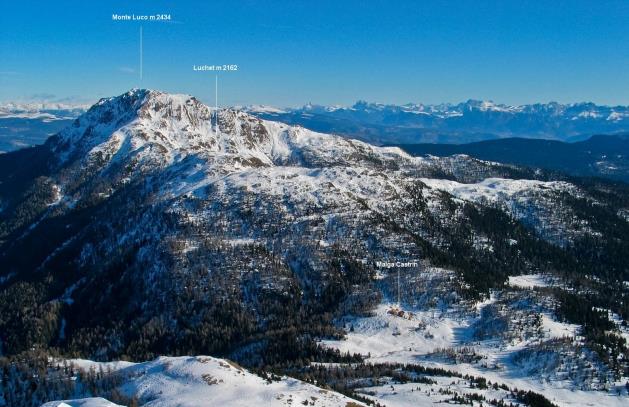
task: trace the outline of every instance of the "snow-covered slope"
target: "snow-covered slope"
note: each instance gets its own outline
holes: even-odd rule
[[[436,157],[412,157],[397,148],[376,147],[362,142],[259,119],[242,112],[228,109],[217,112],[190,96],[165,94],[157,91],[134,90],[119,97],[101,100],[71,126],[50,140],[49,144],[58,159],[58,168],[74,167],[72,172],[65,171],[66,184],[70,183],[67,178],[83,179],[97,174],[113,184],[109,194],[121,185],[159,170],[166,178],[161,191],[169,200],[185,193],[197,193],[213,185],[226,189],[241,188],[259,194],[277,197],[289,197],[300,202],[332,203],[342,208],[348,199],[366,201],[375,207],[404,197],[404,183],[421,181],[431,188],[446,191],[460,198],[479,201],[486,198],[494,202],[513,202],[515,197],[544,195],[551,196],[563,191],[577,193],[568,183],[524,180],[487,179],[476,185],[434,179],[436,173],[469,181],[504,172],[506,167],[461,156],[440,159]],[[63,185],[58,185],[61,190],[68,189]]]
[[[157,91],[135,90],[119,97],[101,100],[71,126],[49,141],[53,150],[60,158],[60,165],[77,159],[84,165],[96,165],[103,170],[115,163],[132,164],[135,168],[147,165],[162,167],[182,162],[191,155],[197,156],[213,167],[211,172],[218,173],[233,172],[246,167],[291,166],[319,167],[331,165],[335,166],[352,163],[368,163],[368,159],[376,164],[411,163],[420,161],[409,156],[398,149],[386,149],[373,147],[365,143],[348,140],[274,122],[264,121],[236,110],[226,109],[217,112],[190,96],[165,94]]]
[[[569,282],[532,289],[506,285],[510,276],[546,273],[569,280],[584,263],[588,275],[600,264],[588,251],[574,251],[571,246],[585,239],[589,247],[607,231],[614,234],[614,251],[623,240],[620,200],[607,185],[603,194],[535,171],[460,156],[444,157],[413,157],[396,148],[382,147],[259,118],[235,109],[212,109],[191,96],[136,89],[117,97],[104,99],[31,154],[42,164],[36,173],[24,172],[17,164],[0,177],[0,205],[3,222],[0,231],[0,260],[10,267],[0,271],[3,352],[15,353],[52,344],[62,350],[101,360],[116,360],[123,356],[145,360],[161,354],[222,354],[249,366],[301,363],[305,369],[323,352],[316,346],[319,336],[338,338],[348,332],[347,341],[323,342],[330,347],[369,355],[374,362],[435,363],[465,360],[453,370],[468,371],[544,393],[539,380],[566,382],[563,390],[583,385],[601,391],[617,385],[624,359],[610,367],[579,338],[579,325],[560,322],[554,314],[560,296],[578,291],[552,292],[569,286]],[[182,358],[111,367],[130,374],[119,391],[164,403],[184,397],[215,397],[215,403],[228,403],[235,393],[231,383],[239,377],[264,400],[287,403],[290,398],[273,399],[277,394],[294,390],[293,404],[312,388],[288,378],[258,389],[259,379],[213,359]],[[401,264],[402,294],[396,293],[391,265]],[[527,373],[531,366],[542,369],[532,382],[506,379]],[[387,312],[397,294],[405,319]],[[610,263],[601,274],[623,275],[622,264]],[[368,377],[347,386],[378,387],[380,382]],[[618,294],[603,304],[619,315]],[[480,362],[459,347],[470,348],[487,357]],[[202,379],[205,373],[224,381],[210,385]],[[511,390],[502,390],[501,398],[512,401]],[[588,277],[589,293],[600,288]],[[28,329],[29,339],[14,341]],[[342,358],[340,354],[326,355],[325,360]],[[16,300],[24,312],[13,313]],[[574,372],[587,368],[588,378]],[[11,154],[8,159],[23,160],[22,155]],[[502,363],[510,369],[493,370]]]
[[[131,364],[113,371],[121,378],[121,383],[118,387],[119,392],[129,398],[135,398],[140,405],[148,407],[210,407],[217,406],[234,407],[257,406],[298,406],[303,405],[329,407],[365,406],[362,403],[335,392],[317,387],[288,377],[277,377],[272,380],[266,380],[227,360],[203,356],[195,357],[162,357],[150,362]],[[63,403],[75,407],[112,407],[116,405],[100,398],[51,402],[46,403],[41,407],[65,407]],[[111,364],[83,361],[69,361],[86,371],[90,369],[107,371]]]
[[[48,402],[42,405],[42,407],[122,407],[121,405],[113,403],[105,399],[98,397],[88,398],[58,401],[54,401]]]
[[[484,377],[493,383],[542,394],[552,402],[561,407],[602,405],[620,407],[629,403],[629,394],[625,387],[626,378],[616,380],[594,392],[592,388],[596,375],[592,373],[592,363],[587,353],[578,354],[578,326],[559,322],[549,313],[540,313],[540,324],[531,332],[518,332],[512,325],[506,329],[494,320],[483,326],[484,314],[501,301],[493,297],[477,305],[478,313],[462,314],[456,307],[438,310],[408,307],[385,303],[376,308],[372,316],[346,319],[347,337],[337,341],[323,341],[325,345],[347,352],[368,355],[367,363],[386,363],[419,364],[457,372],[463,375]],[[416,384],[402,385],[393,380],[374,386],[366,386],[358,392],[390,406],[410,406],[444,402],[453,390],[460,394],[479,393],[486,397],[511,402],[509,395],[499,391],[480,392],[472,386],[450,378],[437,376],[431,385],[422,384],[419,392]],[[510,310],[513,326],[527,324],[531,319],[522,317],[521,311]],[[505,332],[499,334],[512,339],[504,341],[493,335],[485,338],[477,334],[480,328]],[[562,347],[560,343],[566,341],[570,344]]]

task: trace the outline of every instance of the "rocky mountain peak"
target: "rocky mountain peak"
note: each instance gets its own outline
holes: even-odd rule
[[[110,98],[102,99],[76,120],[71,127],[64,130],[50,140],[49,144],[62,163],[88,159],[97,154],[100,160],[105,162],[114,158],[123,159],[130,155],[147,154],[150,149],[152,154],[160,154],[159,161],[171,161],[176,158],[202,152],[226,152],[235,154],[258,147],[262,143],[269,142],[269,136],[261,120],[245,113],[230,109],[215,109],[207,106],[194,97],[188,95],[170,94],[154,90],[140,89],[133,89],[121,95]]]

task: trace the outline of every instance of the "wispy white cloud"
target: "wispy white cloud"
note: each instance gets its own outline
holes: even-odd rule
[[[118,68],[118,71],[125,73],[134,73],[137,71],[133,68],[124,66]]]

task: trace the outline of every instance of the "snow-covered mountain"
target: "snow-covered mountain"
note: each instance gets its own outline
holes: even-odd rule
[[[462,143],[510,137],[540,138],[567,141],[583,140],[595,134],[615,134],[629,131],[629,106],[605,106],[588,103],[560,104],[555,102],[515,106],[494,103],[490,101],[469,100],[463,103],[430,105],[409,103],[404,105],[379,104],[360,101],[349,107],[339,106],[322,106],[309,103],[301,107],[281,109],[266,105],[252,105],[233,108],[264,119],[283,122],[292,125],[299,125],[314,131],[337,134],[352,139],[359,139],[380,145],[408,143]],[[0,151],[9,151],[41,143],[51,134],[66,126],[68,121],[85,112],[89,106],[76,104],[52,103],[18,103],[8,102],[0,104],[0,123],[5,132],[0,132]]]
[[[360,101],[350,107],[332,106],[323,106],[308,104],[298,108],[287,109],[251,108],[249,112],[263,118],[301,125],[314,130],[340,134],[352,138],[358,138],[379,144],[420,143],[430,142],[445,143],[462,143],[508,137],[542,138],[569,141],[584,139],[595,134],[612,134],[629,131],[629,106],[604,106],[588,103],[561,104],[553,102],[514,106],[494,103],[490,101],[469,100],[458,104],[425,105],[421,104],[389,105]]]
[[[120,377],[92,378],[93,387],[75,385],[71,373],[51,368],[46,352],[101,360],[151,360],[160,355],[216,355],[237,361],[262,375],[276,372],[339,391],[354,398],[399,405],[437,401],[487,402],[494,399],[529,405],[580,389],[588,399],[625,403],[629,356],[626,344],[628,268],[624,254],[629,248],[629,194],[623,185],[576,179],[457,155],[449,157],[413,157],[396,148],[382,147],[260,118],[236,109],[212,109],[193,97],[137,88],[117,97],[102,99],[43,145],[0,156],[0,330],[0,351],[8,358],[0,405],[28,393],[33,401],[103,396],[102,390]],[[128,396],[143,393],[142,376],[119,387]],[[531,290],[509,281],[534,281],[541,274],[549,283]],[[174,389],[199,378],[183,374],[171,379]],[[152,369],[144,376],[159,379],[163,360]],[[67,389],[42,384],[67,380]]]

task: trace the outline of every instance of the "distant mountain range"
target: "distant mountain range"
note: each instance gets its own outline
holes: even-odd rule
[[[278,109],[266,106],[249,106],[244,109],[258,117],[306,127],[311,130],[337,134],[378,144],[405,143],[463,143],[511,137],[538,138],[571,141],[583,140],[594,134],[612,134],[629,131],[629,106],[602,106],[591,103],[561,104],[554,103],[512,106],[485,101],[469,100],[458,104],[425,105],[421,104],[389,105],[360,101],[350,107],[308,105],[292,109]]]
[[[91,105],[62,103],[52,102],[39,102],[29,103],[9,102],[7,103],[0,103],[0,118],[26,118],[30,119],[39,118],[51,120],[72,119],[77,117],[88,109]]]
[[[66,127],[76,118],[87,110],[88,106],[59,103],[0,103],[0,153],[35,145],[41,144],[51,135]]]
[[[398,146],[411,154],[419,156],[423,155],[446,156],[458,154],[466,154],[480,159],[560,171],[577,176],[596,176],[620,180],[629,181],[629,134],[617,135],[596,135],[584,141],[569,143],[553,140],[514,138],[485,141],[459,145],[447,144],[402,144]]]
[[[590,103],[561,104],[554,103],[513,106],[485,101],[469,100],[463,103],[434,105],[414,104],[396,105],[372,103],[360,101],[349,107],[307,104],[301,107],[284,109],[263,105],[252,105],[235,108],[263,119],[278,121],[292,125],[299,125],[314,131],[337,134],[344,137],[357,139],[378,145],[395,144],[438,143],[455,144],[514,137],[551,139],[571,142],[584,140],[595,134],[613,134],[629,132],[629,106],[603,106]],[[59,131],[86,110],[88,106],[57,103],[0,103],[0,153],[43,143],[51,135]]]

